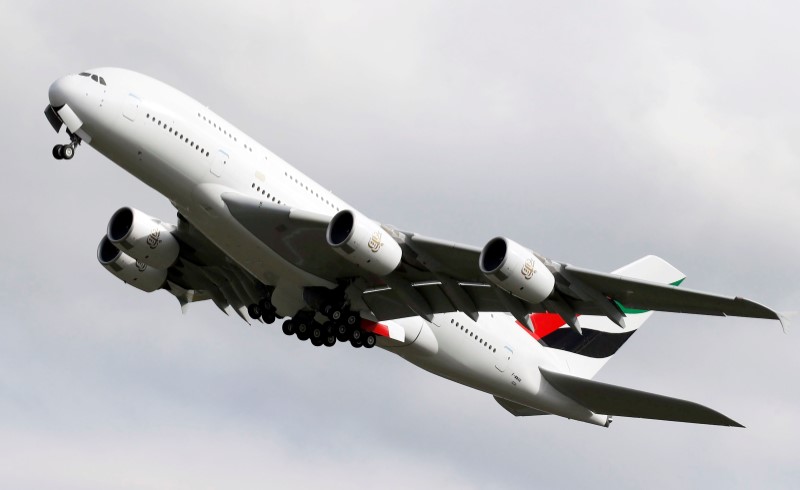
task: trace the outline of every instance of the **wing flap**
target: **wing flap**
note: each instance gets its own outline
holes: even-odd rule
[[[745,427],[720,413],[697,403],[581,378],[540,368],[540,372],[547,382],[563,394],[592,411],[598,414],[701,424],[737,427]]]
[[[395,290],[390,288],[381,288],[367,291],[363,294],[362,299],[379,321],[418,315],[408,305],[407,301]],[[505,311],[505,306],[500,300],[495,288],[487,285],[477,284],[459,284],[458,287],[462,288],[476,306],[478,312],[488,312]],[[427,302],[433,314],[457,311],[443,289],[440,283],[413,284],[414,290],[420,294]],[[540,305],[527,305],[531,312],[544,312],[544,308]]]

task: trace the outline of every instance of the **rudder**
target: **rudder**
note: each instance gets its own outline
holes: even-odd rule
[[[628,309],[618,303],[616,304],[625,315],[625,329],[621,328],[605,316],[583,315],[580,320],[583,336],[567,326],[559,315],[550,313],[536,314],[531,315],[535,338],[544,345],[549,353],[564,363],[570,374],[584,378],[592,378],[632,335],[652,315],[651,311]],[[664,284],[678,285],[686,278],[680,271],[664,260],[650,254],[614,271],[613,274]]]

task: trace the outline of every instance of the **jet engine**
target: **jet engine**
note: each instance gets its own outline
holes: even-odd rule
[[[387,276],[399,266],[402,256],[402,251],[399,245],[379,224],[349,210],[342,210],[331,219],[326,234],[328,243],[338,253],[349,261],[378,276]]]
[[[99,262],[114,275],[126,283],[146,292],[152,292],[162,287],[166,281],[167,275],[167,271],[153,267],[138,261],[122,252],[109,240],[108,236],[104,236],[98,246],[97,255]]]
[[[174,236],[161,221],[133,208],[123,207],[114,214],[108,224],[107,235],[110,242],[127,255],[141,262],[157,269],[166,270],[173,264],[179,255],[180,245]]]
[[[488,242],[481,252],[479,260],[479,267],[489,280],[497,286],[510,294],[530,303],[539,303],[548,298],[554,289],[555,279],[553,275],[532,251],[509,239],[502,237],[497,237]]]

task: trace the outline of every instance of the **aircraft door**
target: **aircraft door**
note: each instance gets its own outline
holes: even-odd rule
[[[210,171],[215,176],[219,177],[223,174],[224,170],[228,163],[230,157],[229,157],[228,153],[222,150],[218,150],[218,152],[214,156],[212,160]]]
[[[130,121],[135,121],[139,108],[141,101],[137,96],[133,94],[129,94],[124,104],[123,109],[123,116]]]
[[[499,348],[495,354],[496,360],[496,364],[495,366],[498,371],[504,372],[508,365],[513,355],[513,349],[508,346],[504,346],[503,348]]]

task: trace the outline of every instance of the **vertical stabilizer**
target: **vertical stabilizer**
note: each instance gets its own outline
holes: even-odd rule
[[[569,327],[559,315],[550,313],[536,314],[531,315],[531,320],[534,326],[534,335],[548,350],[551,354],[564,362],[572,375],[591,379],[619,349],[644,323],[652,315],[652,311],[629,309],[617,303],[616,305],[624,315],[624,329],[605,316],[584,315],[580,317],[580,323],[583,331],[582,336]],[[651,255],[642,258],[613,272],[626,277],[677,286],[685,279],[684,274],[662,259]]]

